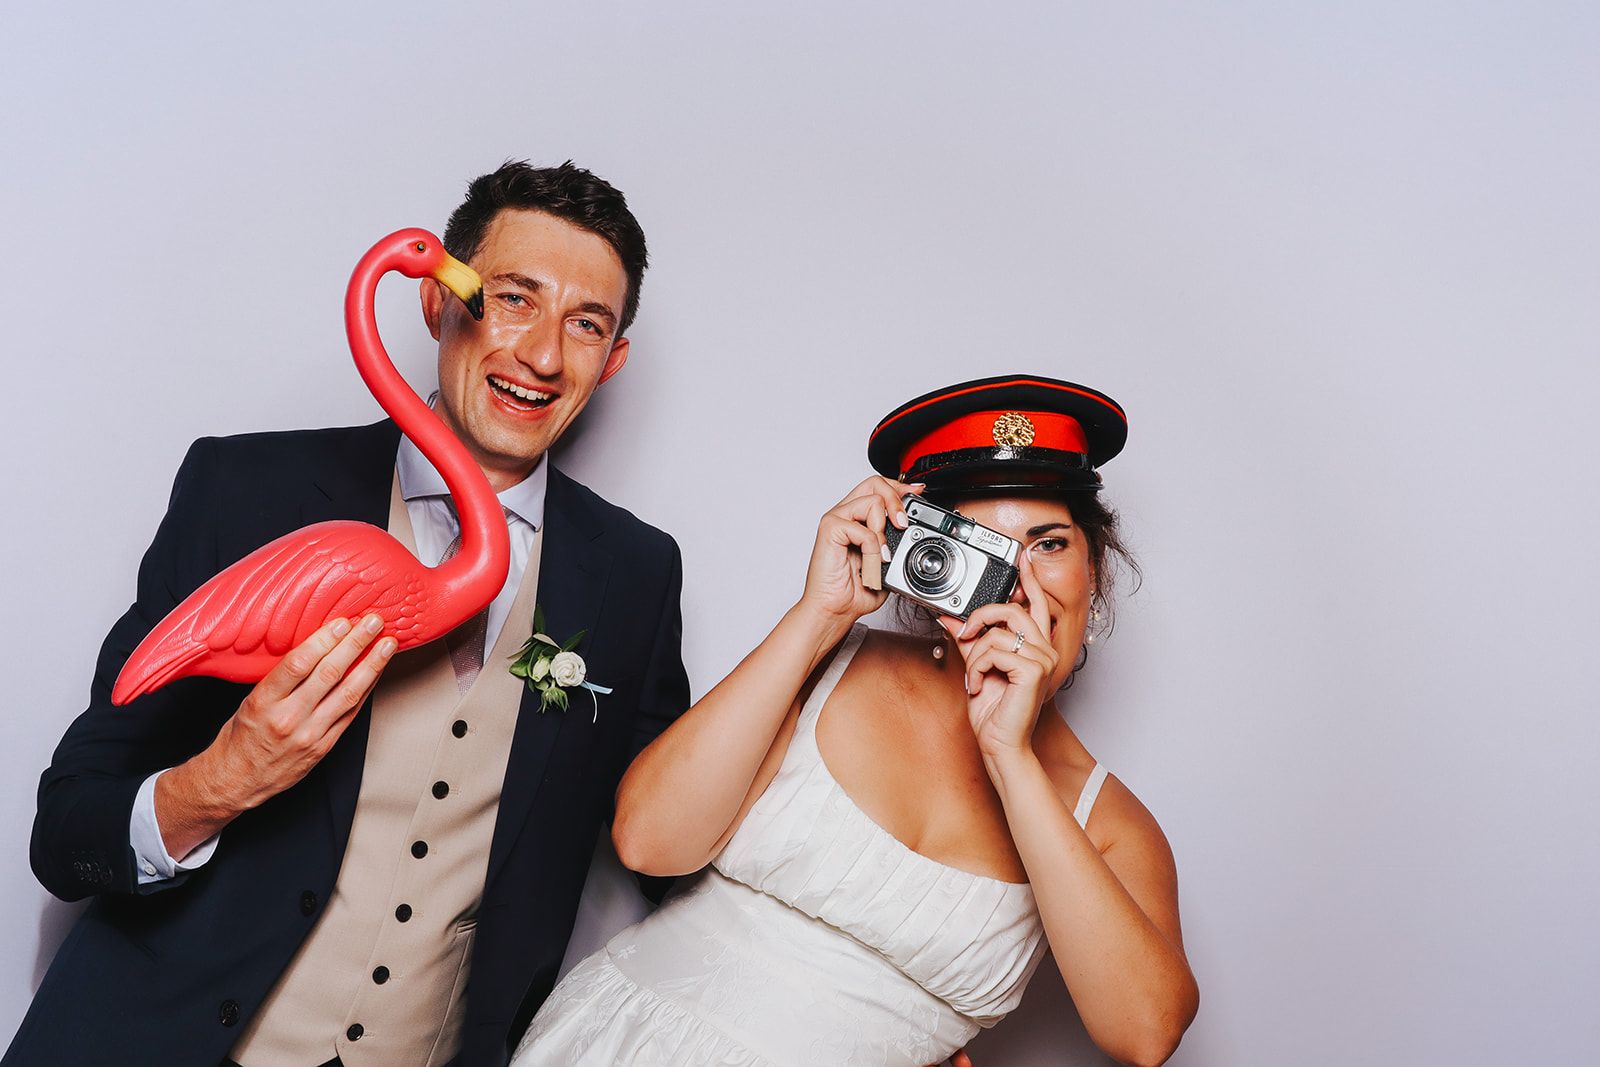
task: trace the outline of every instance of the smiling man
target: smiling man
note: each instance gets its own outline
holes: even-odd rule
[[[202,678],[186,679],[113,710],[110,685],[133,648],[167,612],[209,577],[278,535],[322,519],[358,519],[385,526],[430,566],[455,553],[460,530],[442,479],[394,424],[199,440],[178,473],[168,512],[140,568],[137,600],[105,640],[86,709],[69,728],[41,782],[31,853],[37,877],[57,897],[93,900],[58,953],[3,1063],[283,1067],[501,1064],[553,984],[571,930],[591,854],[623,769],[689,702],[680,649],[681,560],[674,541],[553,469],[546,453],[626,360],[646,257],[645,237],[618,190],[581,168],[509,164],[475,181],[445,230],[445,246],[484,278],[481,322],[432,279],[421,283],[422,314],[439,347],[436,411],[484,470],[505,511],[513,558],[506,585],[484,612],[441,641],[397,655],[372,618],[332,621],[253,688]],[[579,635],[589,678],[610,692],[551,711],[505,665],[531,634],[536,606],[557,644]]]

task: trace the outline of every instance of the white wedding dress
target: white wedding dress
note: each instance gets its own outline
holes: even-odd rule
[[[766,1065],[861,1065],[918,1067],[939,1062],[1015,1008],[1046,947],[1031,888],[948,867],[909,849],[858,809],[822,763],[815,736],[817,716],[867,631],[855,627],[809,697],[779,771],[721,853],[691,888],[578,964],[555,988],[519,1045],[511,1067]],[[1097,765],[1075,813],[1084,825],[1106,772]]]

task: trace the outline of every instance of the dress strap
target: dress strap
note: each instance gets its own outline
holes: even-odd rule
[[[847,668],[853,656],[863,642],[868,629],[867,625],[857,622],[835,652],[832,660],[813,689],[801,711],[796,728],[797,733],[813,731],[822,707]]]
[[[1085,828],[1102,786],[1108,773],[1105,767],[1097,762],[1087,779],[1078,800],[1073,816],[1081,828]]]

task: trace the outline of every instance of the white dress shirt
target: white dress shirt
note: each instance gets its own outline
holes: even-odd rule
[[[415,538],[419,560],[435,567],[460,530],[444,479],[408,438],[401,436],[395,469]],[[484,648],[492,648],[507,620],[537,533],[542,524],[548,477],[548,460],[543,456],[527,478],[497,495],[507,517],[511,560],[507,580],[488,608]],[[138,886],[158,888],[157,884],[204,865],[215,851],[221,834],[214,835],[178,862],[166,850],[156,818],[154,796],[156,780],[164,770],[147,777],[137,793],[130,819],[130,841],[136,857]]]

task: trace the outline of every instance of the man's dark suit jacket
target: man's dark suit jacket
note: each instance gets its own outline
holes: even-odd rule
[[[108,701],[114,678],[133,648],[168,611],[211,575],[281,534],[324,519],[355,519],[386,527],[399,430],[387,420],[371,426],[199,440],[178,472],[169,509],[140,567],[136,602],[113,627],[101,650],[88,709],[69,727],[41,781],[30,859],[40,883],[61,899],[95,898],[62,944],[3,1062],[8,1065],[217,1067],[306,936],[334,886],[350,830],[362,773],[371,705],[358,716],[324,761],[297,785],[229,824],[211,861],[160,891],[138,887],[128,827],[135,793],[149,773],[181,762],[210,743],[250,687],[201,678],[178,681],[121,709]],[[538,601],[557,640],[587,629],[581,649],[593,680],[615,691],[599,698],[598,724],[582,700],[568,712],[540,713],[531,693],[522,699],[493,837],[468,988],[460,1067],[501,1064],[552,986],[570,934],[596,837],[610,812],[617,783],[631,758],[688,706],[688,685],[681,659],[681,558],[673,540],[553,469],[549,472]]]

